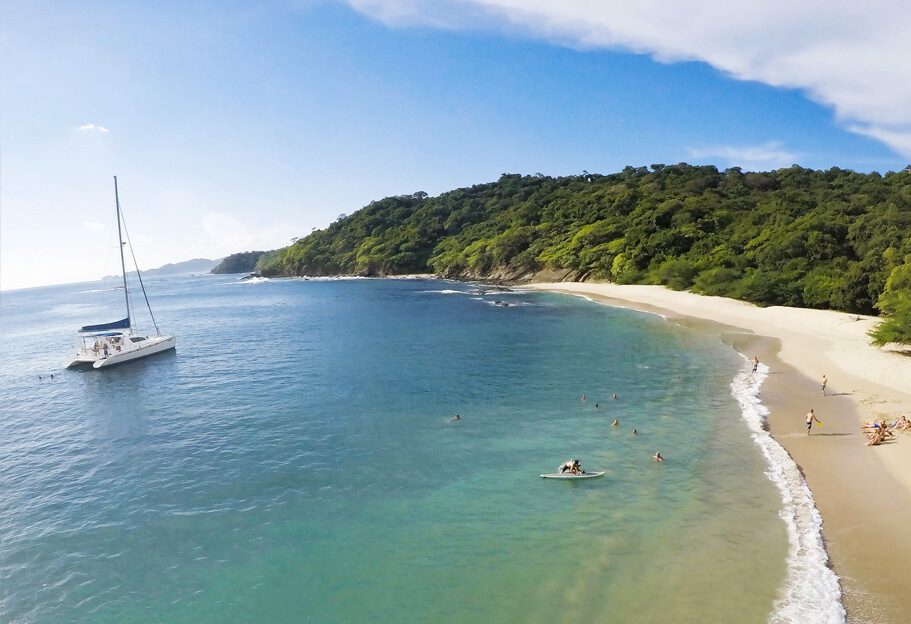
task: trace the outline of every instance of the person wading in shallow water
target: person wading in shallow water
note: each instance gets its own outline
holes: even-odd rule
[[[821,421],[816,417],[814,409],[811,409],[806,415],[806,434],[809,436],[812,426],[814,419],[816,422],[821,424]]]

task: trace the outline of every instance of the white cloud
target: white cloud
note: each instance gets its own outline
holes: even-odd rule
[[[453,28],[472,26],[507,28],[570,46],[622,50],[648,54],[661,62],[703,61],[737,79],[757,81],[777,87],[801,89],[813,100],[831,107],[847,129],[880,140],[898,153],[911,158],[911,16],[906,0],[869,0],[862,2],[819,0],[765,0],[761,2],[729,0],[616,0],[612,2],[593,0],[347,0],[353,8],[391,25],[423,24]]]
[[[798,163],[799,157],[797,153],[786,150],[779,142],[771,141],[760,145],[748,146],[734,146],[726,145],[701,148],[693,148],[688,151],[693,158],[720,159],[730,166],[739,166],[747,170],[763,171],[785,167]]]
[[[109,130],[103,126],[97,125],[93,123],[88,123],[80,126],[78,128],[79,131],[92,132],[97,132],[103,134],[108,134]]]

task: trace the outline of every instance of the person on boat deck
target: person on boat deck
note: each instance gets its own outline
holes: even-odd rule
[[[109,353],[108,346],[106,342],[104,342],[102,348],[104,357],[108,357]]]
[[[560,467],[560,473],[563,474],[569,472],[575,475],[580,474],[584,474],[584,470],[582,469],[580,460],[576,459],[572,459],[563,463]]]

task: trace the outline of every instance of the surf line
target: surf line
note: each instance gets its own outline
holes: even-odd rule
[[[816,507],[813,496],[797,465],[788,453],[770,434],[765,423],[770,410],[760,401],[760,388],[770,369],[761,363],[754,375],[750,359],[741,354],[745,361],[744,369],[733,378],[730,392],[740,406],[742,417],[751,431],[751,437],[766,459],[768,468],[765,474],[778,488],[783,501],[778,515],[786,525],[789,546],[786,581],[780,590],[769,619],[770,624],[842,624],[847,621],[838,577],[828,565],[828,557],[822,535],[822,518]]]

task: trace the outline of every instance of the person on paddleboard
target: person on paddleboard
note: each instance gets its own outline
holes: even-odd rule
[[[572,459],[565,462],[561,465],[559,469],[561,474],[568,472],[575,475],[584,474],[584,470],[582,469],[580,460],[576,459]]]

